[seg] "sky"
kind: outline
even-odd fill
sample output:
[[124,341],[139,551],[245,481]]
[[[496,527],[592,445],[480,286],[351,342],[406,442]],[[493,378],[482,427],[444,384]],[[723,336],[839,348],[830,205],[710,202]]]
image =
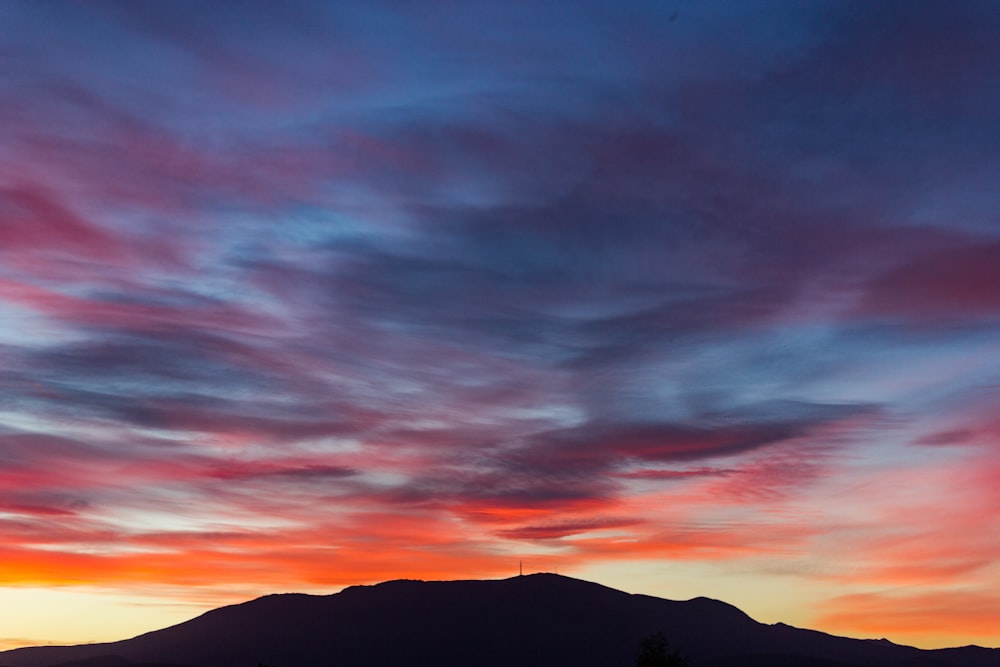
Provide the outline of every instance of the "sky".
[[995,184],[1000,182],[1000,6],[993,2],[498,1],[366,2],[68,2],[1,0],[0,22],[0,647],[119,639],[191,618],[204,610],[274,592],[334,593],[346,586],[397,578],[470,579],[547,570],[670,599],[709,596],[731,602],[757,619],[927,647],[1000,643],[1000,220]]

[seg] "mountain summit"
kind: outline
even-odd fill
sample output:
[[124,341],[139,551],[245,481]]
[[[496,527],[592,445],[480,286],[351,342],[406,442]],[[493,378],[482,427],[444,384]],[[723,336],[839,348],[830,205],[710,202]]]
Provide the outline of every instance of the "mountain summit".
[[848,639],[780,624],[769,625],[758,623],[732,605],[706,598],[678,601],[627,593],[585,581],[552,574],[536,574],[501,580],[469,581],[392,581],[370,586],[354,586],[332,595],[279,594],[210,611],[190,621],[119,642],[66,647],[30,647],[0,653],[0,665],[11,667],[104,667],[184,665],[203,667],[253,667],[261,663],[278,667],[313,667],[320,665],[359,667],[398,667],[523,667],[563,665],[578,667],[627,667],[633,663],[640,640],[660,631],[687,657],[692,667],[770,666],[809,667],[1000,667],[1000,649],[967,648],[922,650],[881,640]]

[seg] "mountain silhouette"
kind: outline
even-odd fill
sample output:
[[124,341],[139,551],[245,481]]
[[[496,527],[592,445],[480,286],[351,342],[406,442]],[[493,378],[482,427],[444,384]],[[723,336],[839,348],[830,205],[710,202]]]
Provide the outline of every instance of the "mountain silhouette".
[[9,667],[251,667],[262,664],[278,667],[397,667],[552,667],[627,667],[634,664],[640,640],[661,630],[693,667],[1000,667],[1000,650],[975,647],[923,650],[882,640],[849,639],[780,624],[769,625],[756,622],[733,605],[706,598],[678,601],[627,593],[589,582],[552,574],[535,574],[502,580],[470,581],[392,581],[370,586],[354,586],[332,595],[279,594],[210,611],[190,621],[119,642],[61,647],[32,647],[0,652],[0,664]]

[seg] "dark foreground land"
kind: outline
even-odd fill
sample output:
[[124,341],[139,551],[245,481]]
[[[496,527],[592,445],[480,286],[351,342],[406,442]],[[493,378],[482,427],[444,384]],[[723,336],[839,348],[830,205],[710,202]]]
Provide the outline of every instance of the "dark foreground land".
[[9,667],[105,667],[142,666],[254,667],[261,663],[278,667],[398,667],[627,667],[635,664],[639,641],[661,630],[692,667],[985,667],[1000,666],[1000,649],[968,647],[930,651],[897,645],[885,640],[854,640],[786,626],[760,624],[729,604],[706,598],[676,601],[626,593],[588,582],[551,574],[538,574],[502,580],[433,582],[393,581],[371,586],[355,586],[329,597],[294,594],[274,595],[214,610],[185,623],[119,642],[68,647],[36,647],[0,652],[0,664]]

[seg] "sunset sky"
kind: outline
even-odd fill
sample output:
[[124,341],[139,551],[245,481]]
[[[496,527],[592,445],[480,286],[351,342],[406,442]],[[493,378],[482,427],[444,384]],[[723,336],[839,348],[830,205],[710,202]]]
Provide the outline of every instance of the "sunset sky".
[[284,590],[321,593],[392,578],[491,578],[547,570],[666,598],[714,597],[735,604],[757,619],[924,646],[1000,643],[1000,5],[995,2],[771,2],[668,0],[649,2],[41,2],[0,2],[0,647],[119,639],[188,619],[212,607]]

